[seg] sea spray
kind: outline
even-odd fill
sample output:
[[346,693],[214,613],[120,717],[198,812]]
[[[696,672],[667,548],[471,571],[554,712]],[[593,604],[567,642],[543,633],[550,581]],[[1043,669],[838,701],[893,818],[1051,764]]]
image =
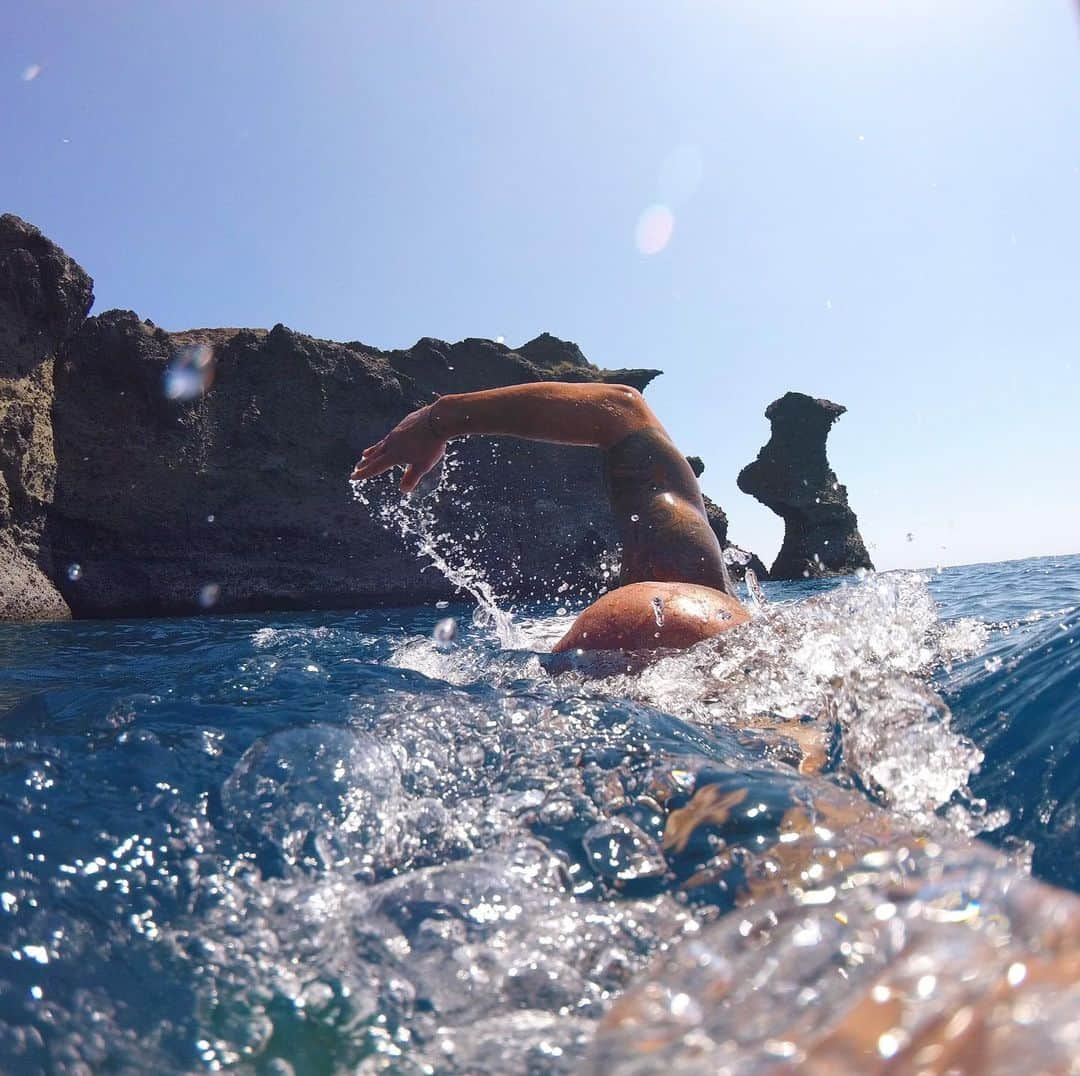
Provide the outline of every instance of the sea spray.
[[[1080,984],[1048,976],[1078,917],[1073,898],[1024,880],[1022,867],[949,827],[929,834],[918,825],[973,763],[963,732],[986,754],[979,780],[1029,828],[1042,874],[1075,872],[1076,769],[1080,558],[1069,561],[872,577],[859,583],[767,583],[769,614],[619,679],[545,674],[532,654],[502,652],[458,610],[372,610],[124,622],[7,625],[4,720],[0,991],[10,1003],[0,1024],[0,1053],[11,1071],[338,1072],[746,1072],[798,1066],[845,1070],[834,1028],[862,1032],[881,1068],[934,1067],[937,1047],[982,1058],[980,1072],[1067,1071],[1080,1041]],[[840,742],[820,773],[797,771],[789,736],[821,727]],[[436,619],[454,614],[462,621],[451,654],[437,653],[430,638]],[[397,655],[422,646],[461,679],[403,666]],[[566,626],[551,614],[515,622],[529,642]],[[921,797],[927,765],[941,770],[942,783]],[[958,617],[992,619],[983,633]],[[948,711],[914,685],[943,695]]]
[[354,500],[371,508],[376,519],[388,530],[396,533],[455,587],[470,594],[477,604],[473,622],[479,626],[491,626],[502,648],[520,648],[524,643],[511,613],[501,608],[499,598],[458,537],[438,525],[437,510],[443,495],[468,496],[468,490],[460,488],[453,476],[462,464],[449,446],[436,479],[423,482],[417,491],[394,498],[392,479],[376,479],[370,482],[351,482]]

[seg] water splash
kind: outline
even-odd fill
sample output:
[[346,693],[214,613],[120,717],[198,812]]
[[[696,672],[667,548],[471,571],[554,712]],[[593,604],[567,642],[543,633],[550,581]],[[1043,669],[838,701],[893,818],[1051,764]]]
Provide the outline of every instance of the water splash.
[[819,770],[827,764],[856,780],[915,825],[932,828],[945,823],[968,834],[994,828],[1004,820],[1000,814],[987,814],[981,801],[970,793],[967,783],[982,761],[982,753],[952,728],[948,705],[923,679],[938,664],[977,652],[986,635],[963,623],[942,627],[922,575],[898,574],[873,576],[794,605],[770,605],[768,614],[686,651],[663,656],[642,669],[594,678],[589,685],[605,693],[635,698],[708,727],[724,727],[755,738],[776,757],[795,760],[805,770]]
[[[935,676],[972,677],[986,697],[978,712],[997,726],[1003,692],[1010,710],[1032,699],[1032,679],[1013,683],[1014,653],[989,673],[974,625],[943,624],[921,576],[877,576],[795,603],[774,599],[767,614],[688,651],[603,678],[544,674],[535,654],[501,652],[464,616],[451,655],[432,648],[430,611],[19,626],[5,683],[19,694],[4,716],[0,987],[11,1003],[0,1027],[0,1053],[15,1071],[189,1071],[198,1066],[262,1072],[634,1072],[876,1067],[959,1066],[965,1051],[983,1049],[981,1071],[1066,1070],[1080,1043],[1080,989],[1060,959],[1078,951],[1076,898],[1038,888],[1010,856],[986,850],[948,817],[972,755],[933,689]],[[1045,682],[1059,708],[1043,710],[1057,755],[1075,698],[1076,613],[1016,620],[1012,585],[994,645],[1028,635],[1033,657],[1065,677]],[[548,613],[517,624],[534,647],[565,625]],[[826,752],[803,772],[799,730],[824,734]],[[1033,713],[1012,730],[1024,743],[996,763],[1010,772],[1030,745]],[[422,647],[434,663],[419,676],[399,656]],[[1062,788],[1076,788],[1066,757],[1051,771]],[[1074,847],[1059,815],[1060,856]],[[1039,781],[1030,809],[1046,807]]]
[[760,612],[765,609],[768,601],[754,571],[747,567],[744,577],[744,580],[753,608],[755,612]]
[[473,623],[491,626],[500,645],[505,648],[518,648],[524,643],[511,614],[500,607],[500,600],[481,570],[463,548],[460,538],[439,528],[436,511],[443,493],[460,494],[453,476],[461,464],[450,446],[447,452],[434,485],[425,482],[426,488],[394,499],[392,480],[384,477],[366,483],[352,482],[354,500],[374,509],[374,515],[387,530],[395,531],[455,587],[470,594],[478,604]]

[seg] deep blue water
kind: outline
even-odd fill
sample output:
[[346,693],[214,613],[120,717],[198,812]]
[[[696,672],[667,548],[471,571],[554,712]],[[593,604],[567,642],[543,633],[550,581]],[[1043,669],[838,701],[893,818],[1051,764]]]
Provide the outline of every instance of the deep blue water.
[[[180,1071],[226,1067],[258,1072],[419,1071],[652,1071],[620,1031],[595,1032],[615,998],[663,983],[656,954],[678,954],[707,923],[715,950],[735,959],[740,909],[780,901],[822,904],[809,880],[823,873],[775,854],[809,811],[821,845],[838,867],[888,833],[920,833],[918,878],[979,855],[983,838],[1006,852],[979,874],[983,904],[1004,900],[1010,884],[985,878],[1022,877],[1028,855],[1037,878],[1080,890],[1080,557],[1072,556],[823,583],[765,584],[770,603],[746,629],[651,665],[557,669],[538,658],[568,622],[553,606],[517,614],[508,634],[467,604],[424,610],[0,626],[0,1063],[5,1071]],[[777,1032],[717,1032],[717,1013],[694,1016],[740,1072],[793,1055],[771,1053]],[[842,1010],[834,975],[816,980],[802,967],[806,936],[771,942],[778,969],[795,968],[823,1012]],[[867,874],[837,890],[831,925],[854,918]],[[952,942],[928,941],[925,957],[942,977],[957,956]],[[825,769],[799,762],[798,733],[820,740]],[[442,649],[430,641],[437,620],[457,618],[459,639]],[[1021,951],[1032,925],[1013,909],[1012,943]],[[693,998],[664,1010],[682,1019]],[[918,1003],[954,1005],[942,992]]]

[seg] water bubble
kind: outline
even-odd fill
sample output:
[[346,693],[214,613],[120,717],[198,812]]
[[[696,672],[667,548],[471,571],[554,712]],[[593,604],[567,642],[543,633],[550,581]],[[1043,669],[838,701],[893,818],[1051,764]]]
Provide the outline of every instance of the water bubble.
[[80,580],[83,574],[83,570],[80,564],[76,563],[73,563],[68,566],[66,572],[68,579],[74,582]]
[[208,583],[201,588],[198,595],[198,601],[200,606],[205,609],[209,609],[216,605],[220,597],[221,589],[220,585],[213,583]]
[[205,344],[195,344],[181,347],[175,353],[165,373],[164,380],[166,398],[171,400],[190,401],[202,396],[210,387],[213,381],[216,363],[212,348]]
[[222,787],[222,805],[240,836],[252,842],[253,848],[274,847],[287,863],[320,867],[361,862],[392,854],[399,833],[398,816],[402,794],[399,769],[391,750],[368,735],[328,725],[281,731],[257,741],[244,754]]
[[640,515],[636,514],[631,514],[630,518],[631,522],[635,523],[640,521]]
[[448,617],[439,621],[435,626],[432,635],[433,643],[440,648],[449,647],[456,640],[458,632],[458,625],[454,617]]
[[215,521],[215,517],[216,518],[214,514],[210,514],[206,517],[206,521],[212,525]]
[[456,755],[458,762],[465,766],[472,767],[482,765],[487,757],[483,745],[475,741],[471,741],[459,745],[456,751]]
[[593,824],[584,834],[582,841],[588,861],[594,872],[603,877],[621,880],[630,880],[663,874],[666,869],[666,861],[655,841],[633,822],[620,816]]

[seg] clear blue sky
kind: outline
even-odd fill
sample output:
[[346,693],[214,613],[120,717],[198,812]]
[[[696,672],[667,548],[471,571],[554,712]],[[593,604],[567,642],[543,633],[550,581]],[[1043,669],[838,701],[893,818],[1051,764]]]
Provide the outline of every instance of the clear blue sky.
[[98,309],[130,307],[168,328],[286,324],[316,335],[399,348],[422,337],[492,336],[516,345],[545,330],[576,341],[595,363],[664,368],[648,396],[682,447],[706,459],[705,489],[728,509],[733,539],[772,560],[783,532],[777,518],[735,488],[735,476],[768,436],[762,409],[788,388],[829,397],[848,406],[829,445],[878,567],[921,566],[1080,550],[1080,39],[1075,8],[1066,0],[788,0],[745,0],[386,2],[74,3],[7,1],[0,50],[0,206],[38,224],[95,276]]

